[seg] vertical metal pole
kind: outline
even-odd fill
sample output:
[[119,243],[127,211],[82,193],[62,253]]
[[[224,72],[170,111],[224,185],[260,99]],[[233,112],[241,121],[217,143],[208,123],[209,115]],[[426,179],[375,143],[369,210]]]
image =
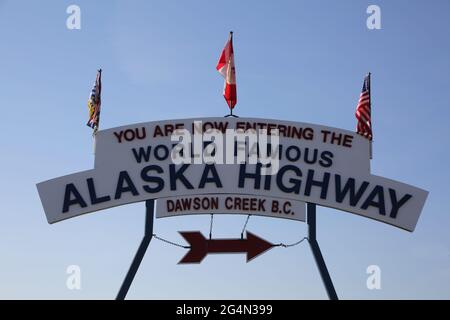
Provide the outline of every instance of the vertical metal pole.
[[339,300],[335,290],[332,280],[330,276],[320,249],[316,236],[316,205],[311,203],[307,203],[307,222],[309,230],[309,242],[318,268],[323,282],[327,291],[328,296],[330,300]]
[[153,235],[154,206],[154,200],[147,200],[146,203],[145,231],[144,236],[139,247],[125,278],[117,295],[116,300],[124,300],[130,287],[137,272]]

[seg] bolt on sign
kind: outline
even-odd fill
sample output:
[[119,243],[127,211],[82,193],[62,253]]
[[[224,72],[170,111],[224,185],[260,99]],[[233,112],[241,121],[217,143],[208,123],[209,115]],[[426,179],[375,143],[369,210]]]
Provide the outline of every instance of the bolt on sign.
[[[99,131],[96,136],[95,168],[38,183],[37,187],[48,222],[53,223],[88,213],[126,204],[158,198],[158,218],[186,214],[204,214],[216,211],[251,214],[263,207],[260,214],[275,217],[296,219],[304,221],[304,203],[307,202],[348,212],[392,225],[410,231],[414,230],[428,194],[425,190],[370,173],[369,141],[351,131],[307,123],[253,118],[204,118],[200,119],[181,119],[141,123]],[[216,156],[223,155],[223,161],[211,162],[202,161],[202,155],[198,153],[207,149],[209,144],[219,141],[228,141],[233,130],[237,132],[264,132],[257,138],[264,142],[256,150],[271,144],[261,137],[276,131],[278,142],[274,150],[270,145],[271,159],[276,161],[276,169],[268,174],[264,170],[266,165],[260,162],[228,161],[236,159],[236,149],[242,148],[232,141],[234,153],[230,155],[227,148],[213,147]],[[172,138],[177,131],[189,132],[193,137],[190,142],[192,150],[184,148],[185,153],[191,161],[187,163],[174,163],[173,153],[179,144]],[[274,213],[271,206],[276,201],[281,207]],[[291,208],[291,216],[282,210]],[[243,143],[245,152],[250,153]]]

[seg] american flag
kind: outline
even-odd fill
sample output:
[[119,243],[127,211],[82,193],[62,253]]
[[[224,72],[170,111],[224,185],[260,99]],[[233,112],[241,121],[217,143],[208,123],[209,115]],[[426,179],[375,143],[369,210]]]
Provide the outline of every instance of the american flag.
[[371,107],[370,84],[370,72],[365,78],[355,114],[358,121],[357,126],[357,133],[365,137],[371,141],[373,137],[372,133],[371,116]]
[[99,127],[100,116],[101,96],[101,79],[102,69],[98,70],[94,86],[91,92],[88,102],[89,119],[87,125],[93,129],[93,134],[95,135]]

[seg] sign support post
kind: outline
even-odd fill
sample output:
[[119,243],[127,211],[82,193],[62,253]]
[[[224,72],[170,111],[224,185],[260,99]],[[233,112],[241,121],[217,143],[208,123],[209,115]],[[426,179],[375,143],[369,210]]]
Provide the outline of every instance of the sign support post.
[[116,300],[124,300],[130,287],[137,272],[148,247],[153,236],[154,209],[155,200],[147,200],[146,203],[145,231],[143,238],[136,254],[125,278],[117,295]]
[[318,268],[323,282],[327,291],[328,296],[330,300],[339,300],[336,292],[331,278],[327,268],[318,243],[316,237],[316,204],[311,203],[307,203],[307,215],[308,233],[308,237],[311,248],[313,254]]

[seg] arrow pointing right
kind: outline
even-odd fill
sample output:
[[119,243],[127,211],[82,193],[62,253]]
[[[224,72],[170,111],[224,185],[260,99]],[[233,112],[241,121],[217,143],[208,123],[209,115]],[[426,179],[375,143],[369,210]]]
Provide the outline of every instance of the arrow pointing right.
[[227,253],[247,253],[247,263],[259,255],[270,249],[275,245],[259,237],[248,231],[246,232],[247,238],[245,239],[207,239],[198,231],[194,231],[192,232],[179,232],[191,246],[190,250],[179,262],[179,264],[199,263],[204,259],[207,254],[216,253],[222,254]]

